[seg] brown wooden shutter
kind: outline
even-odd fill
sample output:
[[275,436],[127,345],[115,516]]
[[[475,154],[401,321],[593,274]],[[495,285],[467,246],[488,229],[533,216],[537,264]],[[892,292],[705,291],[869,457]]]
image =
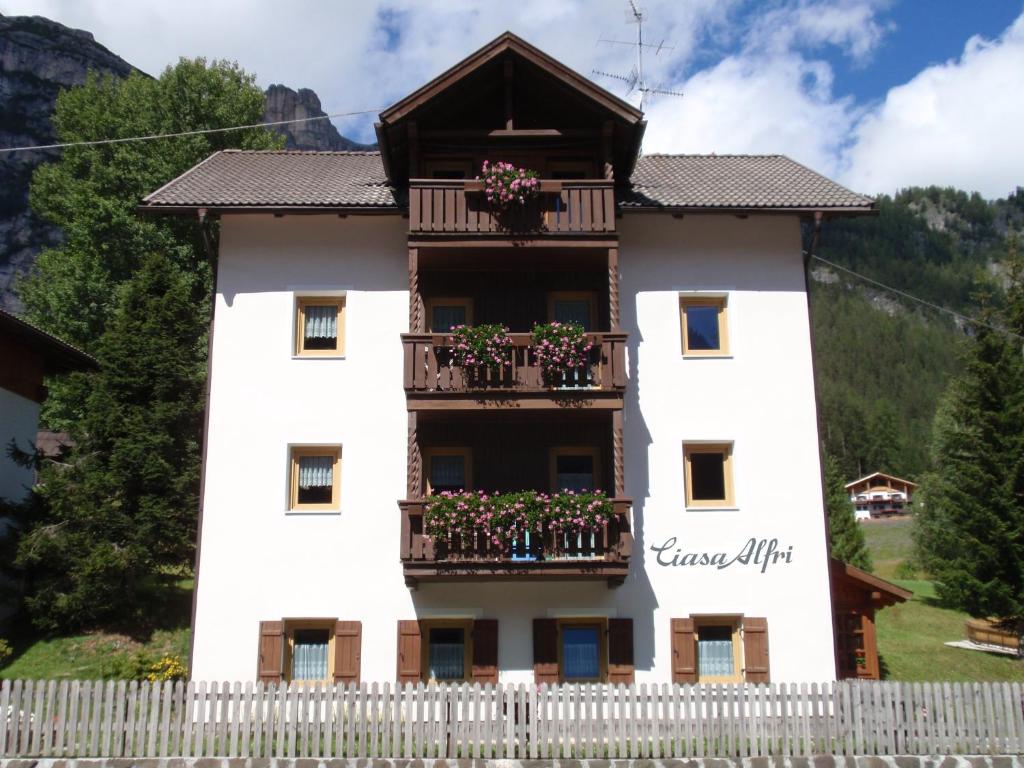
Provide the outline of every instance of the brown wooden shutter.
[[696,641],[694,623],[691,618],[673,618],[671,622],[672,676],[673,683],[693,683],[697,681]]
[[401,683],[415,683],[421,681],[421,656],[422,640],[420,624],[417,620],[398,620],[397,680]]
[[336,683],[348,684],[353,683],[358,685],[360,681],[361,653],[361,621],[342,621],[335,621],[334,671],[333,678]]
[[745,682],[764,683],[770,682],[770,674],[767,618],[744,617],[742,626],[744,650]]
[[479,619],[474,621],[472,632],[472,677],[474,682],[498,684],[498,621],[494,619]]
[[558,658],[558,629],[556,619],[539,618],[533,620],[533,651],[535,683],[557,683],[559,679]]
[[283,677],[284,635],[284,621],[262,621],[260,623],[258,653],[257,680],[261,682],[280,682]]
[[633,620],[629,618],[610,618],[608,622],[608,683],[634,683],[634,661]]

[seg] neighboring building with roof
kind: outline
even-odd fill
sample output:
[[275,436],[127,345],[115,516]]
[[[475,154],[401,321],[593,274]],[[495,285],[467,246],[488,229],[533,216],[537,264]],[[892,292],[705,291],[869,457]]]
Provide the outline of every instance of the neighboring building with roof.
[[913,495],[918,484],[881,472],[876,472],[845,485],[855,509],[856,520],[865,520],[890,517],[910,513]]
[[34,470],[14,462],[7,451],[13,441],[23,452],[32,453],[36,448],[40,407],[46,396],[44,378],[79,370],[88,370],[96,367],[96,361],[90,356],[44,331],[0,309],[0,499],[16,502],[25,498],[34,483]]
[[[836,216],[873,214],[875,203],[782,156],[641,156],[643,113],[508,32],[379,115],[377,153],[219,152],[144,199],[142,210],[219,219],[219,249],[191,672],[197,679],[567,681],[822,681],[836,676],[824,501],[804,489],[821,483],[805,265],[801,225]],[[473,502],[506,522],[474,525],[442,494],[468,491],[554,493],[602,488],[609,498],[559,524],[550,508],[528,496],[534,522],[514,526],[520,507]],[[539,173],[537,196],[504,211],[487,203],[483,161],[508,161]],[[547,321],[579,325],[589,346],[579,365],[541,367],[531,328]],[[494,368],[460,360],[453,329],[495,323],[509,328]]]

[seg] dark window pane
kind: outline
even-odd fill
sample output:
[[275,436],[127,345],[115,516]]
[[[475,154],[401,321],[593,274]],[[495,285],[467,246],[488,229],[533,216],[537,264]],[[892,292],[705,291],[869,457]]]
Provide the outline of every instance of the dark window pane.
[[589,301],[585,299],[578,300],[555,300],[554,305],[554,320],[563,323],[574,323],[580,325],[587,331],[591,331],[591,306]]
[[445,491],[453,492],[465,489],[465,457],[461,455],[440,455],[431,457],[430,466],[430,484],[433,492],[438,493]]
[[466,305],[435,305],[432,311],[431,326],[431,330],[436,333],[446,333],[456,326],[466,324]]
[[556,461],[556,490],[571,490],[575,491],[590,490],[594,489],[594,461],[592,455],[558,455]]
[[460,680],[465,678],[465,633],[463,628],[432,628],[429,632],[429,678],[440,680]]
[[444,180],[443,179],[451,180],[466,179],[466,173],[464,170],[456,169],[435,169],[432,174],[434,179]]
[[599,631],[597,627],[566,627],[562,629],[563,661],[563,677],[567,680],[592,680],[600,678],[599,639]]
[[690,453],[691,483],[691,499],[696,500],[725,500],[724,453]]
[[720,350],[719,326],[718,322],[719,308],[715,306],[688,306],[685,310],[686,314],[687,336],[687,350]]
[[308,350],[332,350],[337,349],[337,332],[338,308],[334,305],[307,305],[304,309],[303,347]]
[[579,180],[587,178],[587,172],[582,169],[570,170],[565,169],[561,170],[555,170],[551,172],[551,178],[557,180]]

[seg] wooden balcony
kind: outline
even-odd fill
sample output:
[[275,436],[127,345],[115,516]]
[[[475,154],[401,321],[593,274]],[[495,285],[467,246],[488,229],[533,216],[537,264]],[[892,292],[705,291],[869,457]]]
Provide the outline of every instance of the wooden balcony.
[[607,235],[616,231],[614,191],[613,182],[603,179],[563,181],[559,180],[541,180],[539,196],[522,207],[506,211],[494,210],[487,202],[483,192],[483,183],[475,180],[413,180],[409,184],[409,230],[411,235],[478,235],[504,237],[515,235],[524,236]]
[[633,546],[631,527],[631,499],[615,498],[613,519],[601,528],[585,534],[558,533],[547,530],[528,536],[524,534],[513,542],[497,546],[481,534],[466,542],[457,534],[452,534],[445,540],[435,540],[423,534],[423,517],[426,499],[400,501],[401,519],[401,555],[406,583],[413,588],[420,582],[495,580],[607,580],[609,587],[621,585],[627,574]]
[[433,408],[483,407],[507,405],[513,399],[518,407],[576,407],[621,408],[626,384],[625,333],[588,333],[588,339],[593,345],[587,365],[567,370],[554,378],[546,377],[537,363],[529,333],[510,333],[514,343],[510,363],[497,370],[483,366],[466,369],[455,364],[450,353],[452,338],[445,334],[403,334],[404,358],[404,384],[411,410]]

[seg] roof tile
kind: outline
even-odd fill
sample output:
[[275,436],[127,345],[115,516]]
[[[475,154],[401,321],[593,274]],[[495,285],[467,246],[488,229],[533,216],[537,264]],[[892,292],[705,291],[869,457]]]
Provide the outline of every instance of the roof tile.
[[[406,204],[401,194],[387,183],[379,152],[226,151],[217,153],[143,199],[146,207],[223,207],[312,208],[361,207],[384,210],[401,208]],[[872,199],[855,193],[782,155],[650,155],[639,158],[631,182],[619,192],[618,205],[624,209],[679,208],[766,208],[871,208]]]

